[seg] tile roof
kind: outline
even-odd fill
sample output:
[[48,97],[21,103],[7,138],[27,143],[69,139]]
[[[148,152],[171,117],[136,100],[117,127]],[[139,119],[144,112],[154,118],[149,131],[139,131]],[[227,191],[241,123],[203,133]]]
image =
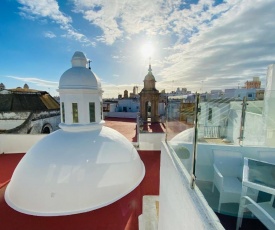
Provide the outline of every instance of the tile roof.
[[36,111],[55,110],[59,110],[59,103],[52,97],[46,92],[42,91],[36,92],[29,93],[31,92],[14,92],[12,90],[10,94],[0,94],[0,111],[7,112],[32,111]]

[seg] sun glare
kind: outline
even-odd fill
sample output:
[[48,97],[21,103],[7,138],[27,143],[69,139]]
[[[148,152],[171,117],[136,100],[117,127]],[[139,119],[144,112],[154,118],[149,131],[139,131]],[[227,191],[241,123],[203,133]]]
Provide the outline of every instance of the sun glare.
[[141,50],[144,57],[147,58],[152,57],[153,51],[153,45],[151,43],[147,43],[142,46],[142,50]]

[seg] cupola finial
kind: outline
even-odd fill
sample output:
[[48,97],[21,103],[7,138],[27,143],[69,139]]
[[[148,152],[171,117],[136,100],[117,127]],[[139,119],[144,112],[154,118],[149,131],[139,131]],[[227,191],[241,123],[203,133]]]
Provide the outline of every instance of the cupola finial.
[[151,73],[152,72],[151,63],[151,57],[149,57],[149,67],[148,72]]

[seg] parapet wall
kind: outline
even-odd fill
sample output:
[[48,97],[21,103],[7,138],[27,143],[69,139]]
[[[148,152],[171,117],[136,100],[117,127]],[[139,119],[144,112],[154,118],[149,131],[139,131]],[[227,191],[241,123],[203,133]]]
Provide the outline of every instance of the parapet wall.
[[224,229],[219,220],[205,200],[198,188],[191,189],[187,171],[177,163],[169,151],[168,146],[162,141],[160,175],[160,187],[159,204],[160,202],[158,230],[175,229]]
[[24,134],[0,134],[0,153],[24,153],[28,151],[31,147],[33,145],[40,140],[46,136],[48,134],[36,134],[38,135]]

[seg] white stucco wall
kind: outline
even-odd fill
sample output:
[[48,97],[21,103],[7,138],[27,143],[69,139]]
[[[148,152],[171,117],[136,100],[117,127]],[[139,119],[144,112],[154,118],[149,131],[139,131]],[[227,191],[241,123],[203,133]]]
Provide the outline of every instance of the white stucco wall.
[[[51,127],[52,129],[49,131],[51,132],[55,131],[59,129],[59,125],[61,121],[60,119],[60,115],[58,115],[56,116],[48,117],[39,119],[37,120],[31,121],[31,125],[32,129],[30,133],[31,134],[38,134],[42,133],[43,126],[47,125]],[[42,117],[42,114],[39,115]]]
[[166,134],[164,133],[139,133],[139,149],[144,150],[161,150],[161,141],[164,141],[165,139]]
[[[244,135],[243,145],[246,146],[255,146],[259,145],[262,146],[265,144],[264,125],[264,121],[262,116],[263,115],[254,113],[246,112],[245,122]],[[226,136],[226,138],[236,145],[240,144],[239,143],[240,131],[241,114],[241,110],[230,110],[228,118],[227,138]]]
[[159,116],[161,116],[165,115],[165,106],[166,108],[165,103],[159,103],[158,106],[158,112]]
[[271,146],[275,146],[275,121],[274,123],[275,106],[275,64],[273,64],[268,66],[268,67],[265,92],[264,101],[264,109],[265,129],[266,145]]
[[[140,104],[139,100],[134,99],[130,98],[126,99],[122,99],[118,101],[118,106],[117,104],[116,111],[119,112],[139,112],[139,108]],[[123,111],[124,108],[127,111]]]
[[7,130],[15,128],[18,126],[19,126],[25,122],[25,120],[0,120],[0,129],[3,130]]
[[7,130],[15,128],[23,123],[27,119],[30,114],[30,112],[0,112],[0,130]]
[[90,118],[89,103],[91,102],[95,103],[95,122],[99,122],[102,120],[101,115],[101,96],[98,91],[100,90],[88,89],[59,89],[60,97],[60,103],[62,107],[62,102],[64,102],[65,116],[65,123],[68,124],[73,124],[73,120],[72,103],[77,103],[78,117],[78,123],[81,124],[88,124],[92,122],[90,122]]
[[46,136],[48,134],[39,134],[35,135],[27,134],[0,134],[0,153],[24,153],[28,151],[34,144]]
[[[51,127],[49,132],[52,132],[58,129],[59,129],[60,118],[60,114],[59,110],[55,110],[51,111],[47,110],[49,111],[33,112],[34,113],[28,112],[0,112],[0,130],[7,130],[11,131],[11,129],[16,129],[18,130],[13,130],[12,133],[29,134],[38,134],[42,133],[43,126],[47,125]],[[23,125],[24,126],[18,127],[18,126],[22,125],[28,118],[28,122]]]
[[158,229],[161,230],[174,229],[172,230],[192,229],[196,230],[201,229],[223,229],[223,228],[218,219],[203,197],[200,191],[196,187],[194,190],[190,188],[190,183],[185,169],[177,164],[168,150],[167,146],[163,141],[161,148],[160,184],[159,209],[159,220]]

